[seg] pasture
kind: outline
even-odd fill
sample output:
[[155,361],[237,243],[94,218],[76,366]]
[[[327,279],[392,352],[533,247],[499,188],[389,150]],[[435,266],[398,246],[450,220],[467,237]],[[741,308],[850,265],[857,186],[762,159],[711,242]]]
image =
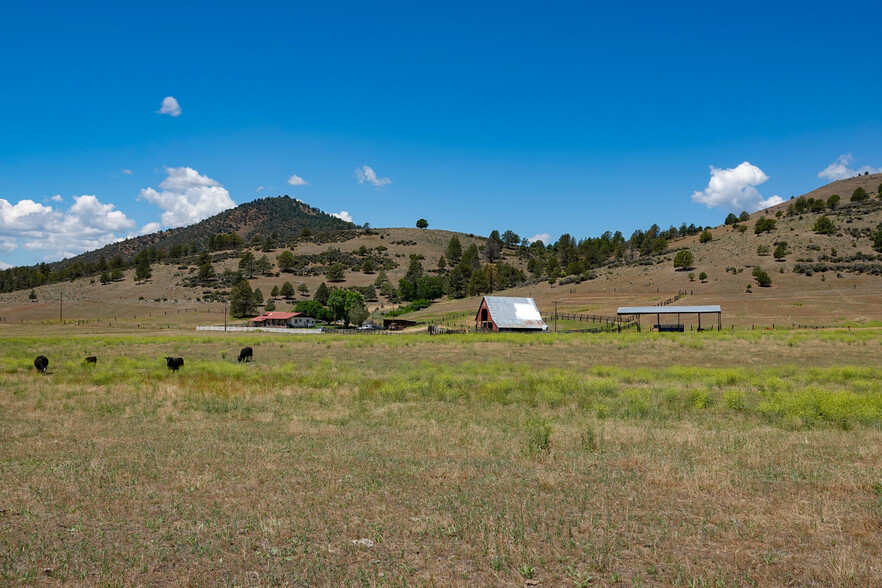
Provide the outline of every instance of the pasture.
[[[61,336],[35,328],[29,333],[0,333],[0,585],[355,585],[378,586],[473,585],[623,586],[882,585],[882,331],[866,329],[809,332],[735,331],[671,334],[284,337],[262,334],[88,334]],[[32,360],[42,352],[50,361],[47,375],[36,372]],[[186,359],[178,373],[166,369],[166,355]],[[246,344],[254,349],[254,362],[236,362]],[[86,355],[97,355],[97,365],[83,365]]]

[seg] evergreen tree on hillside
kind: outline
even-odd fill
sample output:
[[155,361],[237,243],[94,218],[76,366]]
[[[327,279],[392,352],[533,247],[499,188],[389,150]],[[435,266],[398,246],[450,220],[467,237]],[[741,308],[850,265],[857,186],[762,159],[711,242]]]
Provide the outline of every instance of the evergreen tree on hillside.
[[455,235],[450,238],[445,253],[447,259],[451,265],[456,265],[460,260],[462,256],[462,248],[458,236]]
[[509,229],[504,232],[501,237],[503,243],[506,247],[511,248],[518,244],[521,240],[519,235],[513,231]]
[[319,302],[323,305],[327,305],[329,299],[330,293],[328,286],[323,282],[318,286],[315,292],[314,299]]
[[238,266],[240,271],[248,275],[249,279],[252,279],[257,266],[256,259],[254,255],[251,251],[247,251],[240,259]]
[[854,190],[850,199],[853,202],[861,202],[867,200],[869,196],[866,190],[862,187],[859,187]]
[[493,230],[485,243],[484,255],[488,263],[493,263],[500,258],[503,243],[499,233],[497,230]]
[[148,279],[152,276],[151,261],[150,253],[146,250],[142,250],[135,258],[135,271],[134,278],[136,282],[140,283]]
[[253,292],[247,280],[243,279],[234,285],[230,292],[230,315],[236,318],[241,318],[254,315],[256,307]]
[[281,252],[277,260],[277,263],[280,271],[287,272],[292,270],[296,264],[296,259],[292,252],[288,250]]
[[686,249],[676,252],[673,263],[676,269],[686,270],[693,266],[694,256],[691,250]]
[[836,228],[833,222],[830,218],[825,215],[823,215],[818,218],[814,224],[813,229],[816,233],[827,235],[831,235],[836,232]]

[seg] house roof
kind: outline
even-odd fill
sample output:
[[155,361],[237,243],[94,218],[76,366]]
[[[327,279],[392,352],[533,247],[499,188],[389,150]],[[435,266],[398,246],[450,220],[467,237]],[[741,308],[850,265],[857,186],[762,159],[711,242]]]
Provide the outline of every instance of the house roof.
[[295,313],[274,311],[272,312],[268,312],[254,318],[250,320],[253,322],[259,322],[267,320],[287,320],[294,317],[301,316],[302,313],[293,312]]
[[482,299],[486,304],[493,322],[500,328],[533,329],[542,330],[547,328],[533,299],[529,298],[486,296]]

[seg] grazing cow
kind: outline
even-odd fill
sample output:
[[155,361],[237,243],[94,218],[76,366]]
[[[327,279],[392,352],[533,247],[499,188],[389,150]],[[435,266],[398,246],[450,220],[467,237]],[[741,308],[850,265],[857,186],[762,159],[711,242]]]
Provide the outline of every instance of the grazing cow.
[[39,355],[34,361],[34,365],[37,370],[43,373],[46,373],[49,362],[48,358],[43,355]]
[[97,357],[95,356],[89,356],[85,357],[84,362],[86,364],[97,364]]
[[238,362],[247,361],[253,361],[253,349],[249,346],[241,349],[238,358]]
[[169,370],[176,371],[185,364],[183,358],[165,357],[167,364]]

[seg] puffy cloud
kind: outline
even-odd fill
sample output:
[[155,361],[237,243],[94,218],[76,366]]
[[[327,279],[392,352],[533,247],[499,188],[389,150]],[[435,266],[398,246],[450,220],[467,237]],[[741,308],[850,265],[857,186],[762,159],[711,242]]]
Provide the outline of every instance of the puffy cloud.
[[177,100],[172,96],[168,96],[163,99],[160,109],[156,113],[168,115],[172,117],[180,116],[182,112],[181,108]]
[[132,170],[125,168],[124,168],[120,170],[121,174],[126,175],[132,175]]
[[39,229],[53,213],[52,207],[39,204],[29,199],[23,200],[14,205],[4,199],[0,199],[0,235],[7,236],[18,236]]
[[355,169],[355,176],[360,184],[367,183],[372,184],[375,188],[380,188],[391,183],[390,178],[378,178],[376,174],[372,168],[366,165],[365,165]]
[[734,168],[722,169],[710,166],[711,178],[707,187],[702,191],[697,191],[692,194],[692,202],[704,204],[709,208],[717,207],[733,211],[743,211],[754,212],[784,202],[778,195],[764,199],[762,195],[755,187],[767,181],[769,177],[759,168],[746,161]]
[[139,191],[139,198],[155,204],[165,211],[161,216],[161,224],[166,227],[175,227],[193,224],[220,212],[234,207],[235,203],[230,197],[229,192],[218,182],[189,167],[180,167],[176,168],[165,168],[168,177],[160,183],[161,192],[150,187]]
[[30,251],[43,251],[46,259],[67,257],[104,246],[119,239],[119,233],[136,225],[112,204],[101,203],[95,195],[74,196],[74,204],[66,211],[58,211],[49,206],[44,206],[29,200],[23,200],[14,205],[0,198],[0,252],[9,253],[21,246]]
[[838,180],[853,177],[858,175],[862,175],[866,172],[873,174],[882,172],[882,168],[877,168],[870,166],[864,166],[856,170],[848,167],[853,162],[853,157],[851,153],[847,153],[839,156],[836,161],[832,163],[826,168],[818,173],[818,178],[827,178],[831,180]]
[[535,242],[540,241],[545,245],[551,244],[551,238],[550,234],[546,233],[539,233],[531,237],[526,240],[531,244]]
[[160,223],[156,222],[146,223],[138,232],[137,235],[145,235],[155,233],[160,231],[161,227]]
[[287,181],[289,185],[294,186],[305,186],[310,184],[306,181],[300,177],[295,174],[289,177],[288,181]]
[[59,195],[55,195],[51,197],[50,200],[54,202],[63,202],[63,200],[62,196]]
[[5,270],[14,267],[13,265],[0,261],[0,270]]
[[347,222],[353,222],[351,215],[347,211],[343,210],[341,212],[337,213],[332,213],[329,215],[338,218]]

